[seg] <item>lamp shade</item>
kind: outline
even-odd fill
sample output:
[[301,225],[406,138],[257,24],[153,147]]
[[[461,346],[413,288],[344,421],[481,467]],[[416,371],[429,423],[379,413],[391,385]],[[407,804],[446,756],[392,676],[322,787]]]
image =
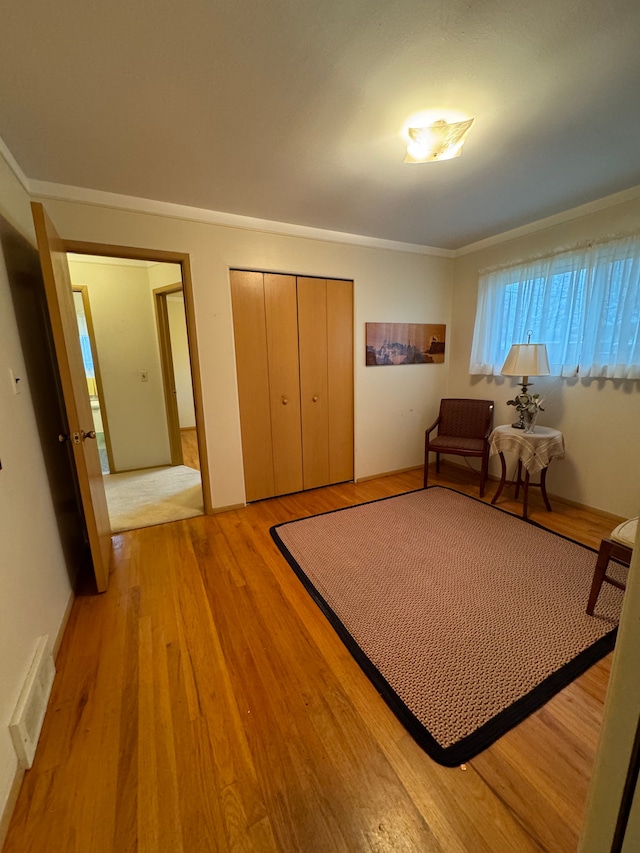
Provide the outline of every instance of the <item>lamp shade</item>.
[[524,377],[550,375],[546,344],[529,344],[516,344],[512,345],[500,373],[506,376],[520,376]]
[[452,123],[447,123],[443,120],[437,121],[426,127],[412,127],[407,130],[410,138],[404,163],[421,163],[452,159],[461,155],[463,146],[470,128],[475,119],[471,118],[463,121]]

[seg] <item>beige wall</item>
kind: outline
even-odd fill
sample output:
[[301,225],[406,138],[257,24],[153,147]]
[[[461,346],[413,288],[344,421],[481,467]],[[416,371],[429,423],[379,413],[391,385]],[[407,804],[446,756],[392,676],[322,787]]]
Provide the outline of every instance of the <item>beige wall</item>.
[[[18,766],[8,727],[40,635],[49,635],[50,643],[56,639],[71,595],[71,590],[60,543],[42,455],[22,352],[3,258],[0,250],[0,461],[0,633],[0,818],[5,808]],[[28,196],[0,157],[0,214],[33,243],[34,239]],[[13,395],[9,379],[9,368],[21,379],[21,395]],[[0,845],[4,824],[0,819]]]
[[[634,515],[640,502],[640,382],[626,381],[540,377],[534,379],[535,390],[545,397],[545,410],[538,422],[561,429],[565,436],[566,458],[551,465],[547,481],[548,491],[567,499],[625,517]],[[514,412],[505,405],[517,386],[516,380],[499,377],[469,376],[469,363],[476,304],[478,274],[483,268],[527,258],[592,238],[640,229],[640,199],[575,219],[456,259],[452,325],[452,339],[448,393],[453,396],[487,397],[496,401],[496,424],[512,422]],[[492,470],[497,474],[498,467],[492,459]]]
[[[468,365],[479,268],[592,236],[639,226],[639,203],[625,205],[456,259],[453,313],[451,307],[454,261],[292,238],[62,202],[44,202],[61,233],[69,238],[189,252],[192,260],[205,411],[214,495],[218,507],[243,500],[242,473],[228,276],[229,267],[247,267],[351,278],[356,282],[356,475],[361,477],[422,462],[422,429],[436,413],[439,399],[444,393],[494,397],[498,405],[497,422],[510,419],[505,403],[512,390],[509,380],[468,377]],[[26,379],[21,396],[12,395],[7,378],[9,367],[24,375],[24,364],[4,270],[0,262],[0,502],[0,533],[3,545],[0,567],[0,812],[4,807],[18,764],[6,729],[39,636],[58,633],[70,594]],[[549,397],[548,421],[565,430],[569,455],[549,477],[552,490],[582,502],[628,516],[638,511],[638,463],[637,437],[639,384],[589,383],[539,379],[538,385]],[[448,323],[448,367],[364,368],[364,325],[365,321],[405,320]],[[0,212],[33,242],[28,196],[0,157]],[[637,621],[637,595],[627,600],[625,611]],[[605,429],[608,447],[599,438]]]
[[[87,285],[100,367],[114,463],[117,471],[168,465],[171,461],[154,308],[147,268],[143,265],[74,260],[70,259],[69,266],[73,285]],[[140,381],[143,370],[147,375],[147,381]]]
[[159,262],[149,265],[147,269],[151,290],[169,285],[181,283],[182,279],[182,273],[180,264]]
[[423,464],[423,430],[437,412],[439,401],[446,389],[447,364],[380,368],[364,367],[364,328],[367,321],[391,321],[445,323],[450,331],[452,264],[450,259],[346,245],[117,210],[71,202],[47,200],[43,201],[63,238],[190,253],[204,409],[214,508],[244,503],[244,490],[229,279],[229,269],[239,267],[355,280],[355,472],[357,478]]

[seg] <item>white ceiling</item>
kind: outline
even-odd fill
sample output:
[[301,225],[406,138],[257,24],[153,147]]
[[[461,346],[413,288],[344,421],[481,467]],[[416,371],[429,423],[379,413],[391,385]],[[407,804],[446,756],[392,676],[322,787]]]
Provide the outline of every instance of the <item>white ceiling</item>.
[[[27,178],[224,212],[428,246],[453,249],[640,184],[640,3],[636,0],[439,0],[181,0],[109,0],[23,0],[3,6],[0,39],[0,134]],[[441,106],[476,117],[462,156],[449,162],[404,165],[403,125],[412,113]]]

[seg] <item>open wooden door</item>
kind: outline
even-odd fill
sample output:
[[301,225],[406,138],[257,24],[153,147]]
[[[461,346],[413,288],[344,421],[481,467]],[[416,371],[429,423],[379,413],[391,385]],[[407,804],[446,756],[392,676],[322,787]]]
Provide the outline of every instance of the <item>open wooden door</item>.
[[63,242],[41,204],[32,202],[32,210],[55,349],[70,432],[68,438],[71,442],[87,529],[97,589],[100,593],[107,589],[111,548],[111,531],[102,475],[80,345],[69,271]]
[[182,292],[182,283],[154,289],[153,293],[155,305],[160,359],[171,457],[171,466],[183,465],[184,461],[183,457],[176,384],[174,368],[167,296],[170,293]]

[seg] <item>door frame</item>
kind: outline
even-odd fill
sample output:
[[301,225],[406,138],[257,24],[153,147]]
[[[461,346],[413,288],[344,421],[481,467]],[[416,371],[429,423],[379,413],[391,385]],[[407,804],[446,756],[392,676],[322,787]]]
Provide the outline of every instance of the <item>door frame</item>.
[[99,363],[99,358],[95,338],[88,288],[86,285],[72,285],[72,291],[81,294],[92,354],[98,397],[100,405],[100,412],[103,424],[106,452],[109,465],[110,473],[117,473],[114,463],[108,421],[107,411]]
[[182,283],[180,282],[153,289],[154,305],[156,314],[160,359],[168,429],[172,465],[182,465],[184,461],[183,457],[178,408],[176,394],[174,367],[168,312],[167,295],[174,293],[180,293],[184,295]]
[[213,514],[207,450],[206,442],[201,377],[197,342],[195,312],[191,272],[190,257],[188,253],[170,251],[65,239],[62,241],[66,252],[80,254],[179,264],[181,268],[181,275],[184,297],[195,411],[197,440],[200,462],[204,509],[207,515]]

